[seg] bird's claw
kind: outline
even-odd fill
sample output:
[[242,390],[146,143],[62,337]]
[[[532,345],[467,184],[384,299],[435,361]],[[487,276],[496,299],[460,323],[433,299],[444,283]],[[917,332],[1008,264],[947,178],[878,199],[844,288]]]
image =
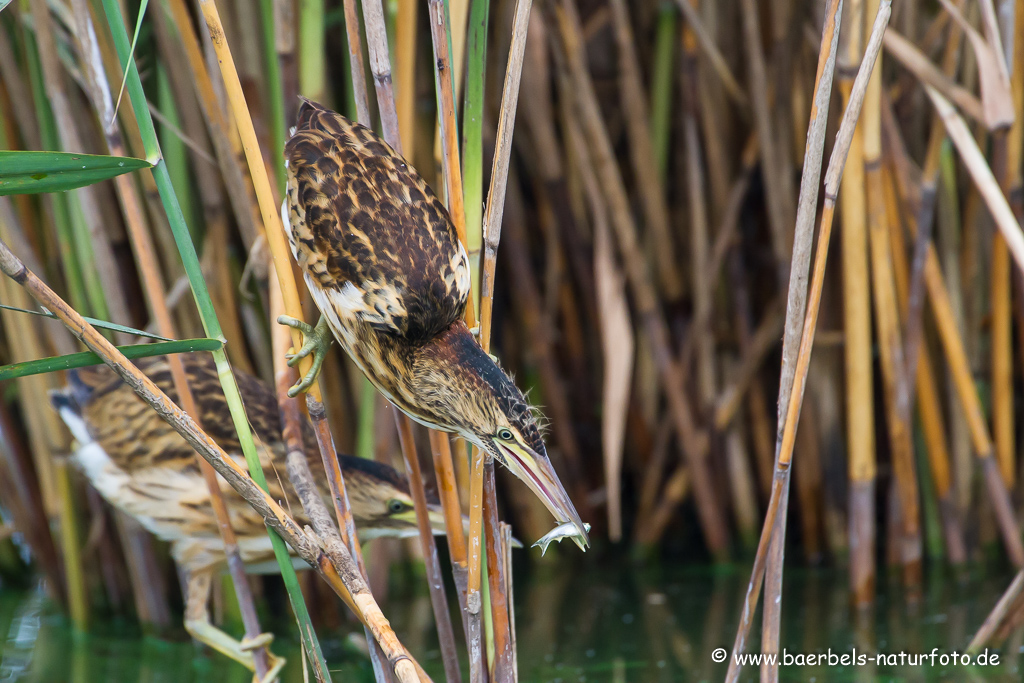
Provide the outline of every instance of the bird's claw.
[[274,639],[274,634],[269,632],[264,632],[252,638],[245,637],[239,643],[239,651],[250,653],[255,650],[262,648],[266,648],[267,662],[269,668],[265,676],[261,679],[253,678],[254,683],[271,683],[276,679],[286,663],[286,659],[272,653],[269,648]]
[[284,325],[295,328],[303,334],[304,341],[303,345],[297,352],[286,355],[288,367],[294,367],[304,358],[312,354],[312,364],[309,370],[301,380],[288,390],[288,397],[294,397],[308,390],[314,383],[318,376],[328,349],[333,339],[331,332],[325,317],[321,316],[315,327],[293,317],[283,315],[278,317],[277,322]]
[[269,646],[274,641],[274,634],[269,632],[263,632],[252,638],[244,637],[239,643],[239,649],[245,652],[250,652],[256,649]]

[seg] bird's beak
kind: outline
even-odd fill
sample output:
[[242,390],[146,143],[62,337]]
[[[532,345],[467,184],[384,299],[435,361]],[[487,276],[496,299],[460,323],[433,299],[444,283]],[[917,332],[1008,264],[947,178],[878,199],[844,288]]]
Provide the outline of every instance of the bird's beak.
[[504,464],[536,494],[549,510],[559,524],[570,523],[576,528],[578,533],[572,538],[580,548],[585,550],[589,543],[587,531],[551,464],[549,459],[517,441],[511,443],[497,440],[492,440],[498,453],[502,455]]

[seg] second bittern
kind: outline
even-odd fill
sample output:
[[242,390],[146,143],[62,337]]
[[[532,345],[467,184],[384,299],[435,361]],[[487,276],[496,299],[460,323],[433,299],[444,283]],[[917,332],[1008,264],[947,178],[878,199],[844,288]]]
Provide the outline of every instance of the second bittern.
[[[51,394],[51,400],[79,444],[72,458],[107,501],[142,524],[147,530],[171,544],[171,554],[186,576],[185,627],[193,637],[253,670],[252,648],[268,641],[267,637],[240,642],[210,624],[207,608],[213,577],[225,564],[224,546],[208,490],[193,448],[111,369],[102,365],[69,372],[69,386]],[[384,464],[342,454],[339,458],[357,531],[361,540],[384,536],[407,537],[419,534],[414,505],[405,477]],[[282,436],[278,405],[272,388],[254,376],[234,372],[257,443],[260,462],[267,476],[268,494],[287,508],[300,525],[309,524],[285,471],[286,449]],[[205,430],[230,456],[244,465],[244,460],[214,362],[209,355],[185,354],[183,358],[190,388],[196,399],[199,420]],[[250,573],[277,573],[278,567],[262,516],[221,479],[221,490],[236,537],[241,558]],[[329,502],[329,488],[311,424],[303,422],[305,453],[321,496]],[[166,357],[153,357],[136,363],[173,401],[177,398]],[[444,534],[444,519],[435,498],[428,510],[433,531]],[[276,670],[284,661],[275,657]]]
[[548,458],[533,409],[509,377],[481,347],[463,320],[471,286],[469,259],[448,213],[420,175],[397,153],[370,130],[310,101],[302,102],[295,130],[285,147],[288,184],[282,215],[291,248],[322,318],[315,328],[289,317],[278,320],[303,330],[307,341],[290,362],[313,353],[315,366],[292,391],[305,390],[315,379],[332,333],[367,378],[397,407],[417,422],[434,429],[456,433],[493,456],[533,490],[560,523],[572,523],[584,547],[587,532]]

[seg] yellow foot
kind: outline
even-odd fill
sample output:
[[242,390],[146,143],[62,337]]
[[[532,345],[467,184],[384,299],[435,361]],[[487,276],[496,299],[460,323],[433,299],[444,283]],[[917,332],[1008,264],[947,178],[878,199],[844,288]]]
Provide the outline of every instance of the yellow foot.
[[310,369],[298,383],[289,389],[288,396],[293,397],[308,390],[316,380],[333,338],[332,334],[325,317],[321,317],[314,328],[303,321],[283,315],[278,317],[277,323],[297,329],[303,334],[304,340],[303,346],[296,352],[286,356],[289,367],[293,367],[300,362],[302,358],[312,355],[312,364]]
[[[197,640],[255,672],[255,662],[253,657],[252,650],[268,646],[273,640],[273,633],[263,633],[251,639],[236,640],[211,624],[205,619],[192,619],[185,622],[186,630]],[[268,673],[261,679],[254,678],[255,683],[272,683],[280,673],[286,662],[285,658],[274,655],[269,649],[266,649],[268,665]]]

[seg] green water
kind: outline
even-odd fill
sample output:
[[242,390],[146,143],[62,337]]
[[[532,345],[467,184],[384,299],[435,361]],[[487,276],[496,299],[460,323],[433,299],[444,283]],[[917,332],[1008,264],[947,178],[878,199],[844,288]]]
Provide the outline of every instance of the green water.
[[[727,664],[711,661],[714,649],[731,647],[749,568],[740,565],[723,569],[697,568],[635,572],[628,568],[551,571],[545,576],[524,576],[517,582],[515,600],[520,681],[565,683],[612,682],[722,681]],[[962,650],[1009,581],[1009,574],[978,575],[958,584],[944,576],[930,577],[921,603],[909,607],[897,585],[882,586],[876,607],[858,624],[847,606],[846,578],[841,572],[790,570],[785,588],[782,645],[789,654],[832,653],[894,656],[938,652],[934,665],[916,666],[867,662],[862,665],[782,666],[782,681],[1020,681],[1020,655],[1024,641],[1019,634],[1001,647],[997,666],[940,665],[939,656]],[[90,635],[76,637],[64,619],[36,593],[0,590],[0,682],[63,683],[130,682],[134,683],[243,682],[251,680],[243,668],[214,653],[205,652],[185,640],[162,640],[140,636],[137,626],[127,622],[98,623]],[[427,595],[394,592],[384,608],[401,638],[437,682],[444,680]],[[356,628],[349,625],[318,631],[335,681],[373,681],[371,669],[349,640]],[[270,624],[279,635],[273,649],[290,660],[282,681],[302,682],[297,644],[289,624]],[[742,680],[757,680],[756,668],[746,667]]]

